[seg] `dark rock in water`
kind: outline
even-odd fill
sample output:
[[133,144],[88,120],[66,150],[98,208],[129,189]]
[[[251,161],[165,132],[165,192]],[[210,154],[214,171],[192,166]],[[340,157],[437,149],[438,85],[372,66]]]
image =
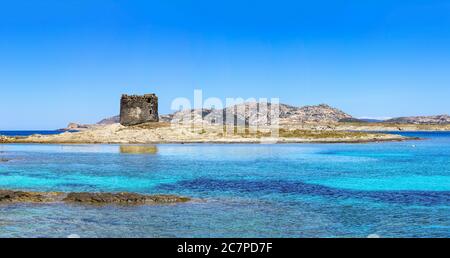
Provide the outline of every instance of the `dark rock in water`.
[[5,162],[11,161],[9,160],[11,159],[2,158],[0,158],[0,163]]
[[162,204],[179,203],[191,201],[191,198],[181,196],[171,195],[150,195],[146,196],[146,203],[149,204]]
[[64,202],[82,203],[99,204],[114,203],[133,204],[144,204],[146,199],[143,195],[128,193],[119,193],[115,194],[111,193],[95,193],[81,192],[79,193],[69,193],[65,199],[64,197]]
[[190,200],[190,198],[171,195],[145,195],[133,193],[128,193],[124,192],[120,193],[88,193],[84,192],[82,193],[69,193],[66,198],[63,199],[63,201],[71,203],[98,204],[118,204],[133,205],[154,204],[175,203],[186,202]]
[[87,192],[77,193],[47,192],[32,192],[8,190],[0,190],[0,204],[23,203],[52,203],[59,202],[74,203],[99,205],[108,204],[131,205],[142,205],[163,204],[167,204],[187,202],[191,200],[191,198],[172,195],[145,195],[134,193],[128,193],[124,192],[120,193],[91,193]]
[[42,193],[36,192],[12,191],[14,190],[0,190],[0,203],[40,203],[55,202],[60,200],[64,195],[63,193],[55,192]]

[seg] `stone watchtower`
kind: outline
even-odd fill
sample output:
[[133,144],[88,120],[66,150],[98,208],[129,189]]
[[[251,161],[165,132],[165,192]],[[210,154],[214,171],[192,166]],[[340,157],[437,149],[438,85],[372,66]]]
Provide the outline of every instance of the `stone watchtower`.
[[158,97],[154,94],[146,94],[142,96],[134,95],[127,95],[123,94],[121,98],[120,119],[120,124],[127,126],[140,124],[150,122],[159,122],[158,107]]

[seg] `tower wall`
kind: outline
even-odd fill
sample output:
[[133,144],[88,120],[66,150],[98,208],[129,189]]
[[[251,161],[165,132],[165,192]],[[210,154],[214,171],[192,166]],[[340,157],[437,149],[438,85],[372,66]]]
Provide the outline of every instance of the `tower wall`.
[[146,94],[142,96],[134,95],[122,95],[121,99],[120,118],[120,124],[127,126],[140,124],[150,122],[159,122],[158,107],[158,97],[154,94]]

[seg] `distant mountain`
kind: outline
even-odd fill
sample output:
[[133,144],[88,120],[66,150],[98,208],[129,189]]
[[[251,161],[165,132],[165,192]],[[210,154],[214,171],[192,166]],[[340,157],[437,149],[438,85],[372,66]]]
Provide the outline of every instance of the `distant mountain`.
[[120,117],[118,114],[117,116],[113,116],[113,117],[106,118],[102,120],[97,123],[99,125],[106,125],[110,124],[119,123],[120,121]]
[[412,124],[450,124],[450,116],[448,115],[437,115],[435,116],[419,116],[403,117],[395,118],[384,121],[386,123],[391,123]]
[[381,123],[385,121],[381,119],[362,118],[357,119],[363,122],[372,123]]
[[385,120],[378,119],[364,118],[344,118],[346,119],[342,119],[338,122],[350,122],[367,123],[381,123]]

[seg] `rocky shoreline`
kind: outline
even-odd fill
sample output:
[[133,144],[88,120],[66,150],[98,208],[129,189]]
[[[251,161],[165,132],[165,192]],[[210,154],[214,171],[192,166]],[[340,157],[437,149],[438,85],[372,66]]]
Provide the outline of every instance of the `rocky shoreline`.
[[148,195],[124,192],[116,193],[102,193],[80,192],[73,192],[69,193],[59,192],[35,192],[8,190],[0,190],[0,204],[29,203],[42,204],[57,203],[76,204],[99,205],[154,205],[171,204],[190,202],[192,198],[174,195]]
[[[147,99],[151,97],[156,104],[158,99],[153,95],[139,97],[135,96],[131,98],[131,104],[126,101],[120,104],[129,103],[133,108],[125,107],[126,110],[142,109],[141,104],[147,109],[151,109],[152,117],[121,124],[120,115],[104,119],[95,124],[82,124],[70,123],[61,134],[49,135],[33,135],[25,137],[14,137],[0,136],[0,144],[5,143],[69,144],[177,144],[200,143],[230,144],[285,143],[364,143],[394,141],[417,140],[417,138],[406,137],[390,132],[419,131],[450,131],[450,123],[449,116],[412,117],[382,121],[370,122],[355,118],[339,109],[324,104],[313,106],[296,107],[284,104],[274,104],[254,102],[248,102],[218,110],[206,109],[183,110],[167,115],[157,116],[157,107],[149,107]],[[279,110],[279,119],[276,124],[279,128],[279,133],[275,138],[267,127],[272,123],[271,118],[267,113],[269,107],[275,110]],[[233,123],[225,119],[226,114],[234,114]],[[247,110],[240,113],[234,110]],[[121,112],[125,117],[128,112]],[[132,120],[137,118],[128,117]]]
[[362,131],[340,130],[329,125],[303,125],[299,126],[291,125],[282,125],[279,132],[279,137],[275,138],[271,137],[270,131],[263,131],[249,132],[245,130],[225,135],[223,126],[204,126],[199,129],[194,129],[190,126],[178,125],[158,122],[135,126],[123,126],[119,124],[106,125],[78,132],[67,132],[55,135],[33,135],[26,137],[12,137],[0,136],[0,143],[29,143],[52,144],[174,144],[205,143],[228,144],[238,144],[263,143],[267,142],[274,143],[360,143],[413,140],[413,138],[404,137],[399,135],[382,133],[371,133]]

